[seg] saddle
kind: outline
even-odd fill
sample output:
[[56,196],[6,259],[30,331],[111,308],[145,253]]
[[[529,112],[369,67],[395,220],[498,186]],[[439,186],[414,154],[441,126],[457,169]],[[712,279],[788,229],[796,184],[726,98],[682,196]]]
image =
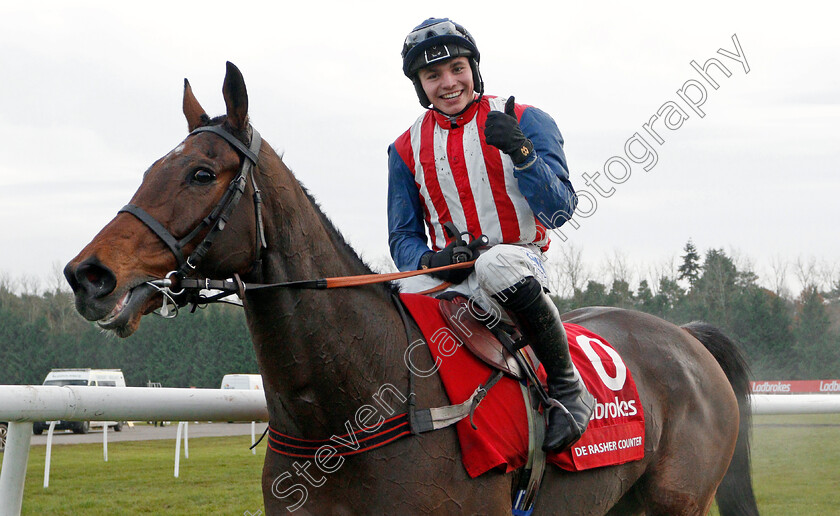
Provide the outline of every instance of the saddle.
[[522,350],[520,357],[526,359],[533,371],[538,370],[540,363],[533,351],[516,327],[500,321],[491,314],[485,311],[460,294],[459,293],[440,296],[439,309],[449,328],[462,344],[470,350],[474,355],[488,366],[520,381],[525,379],[527,375],[522,362],[512,355],[511,350],[515,351]]

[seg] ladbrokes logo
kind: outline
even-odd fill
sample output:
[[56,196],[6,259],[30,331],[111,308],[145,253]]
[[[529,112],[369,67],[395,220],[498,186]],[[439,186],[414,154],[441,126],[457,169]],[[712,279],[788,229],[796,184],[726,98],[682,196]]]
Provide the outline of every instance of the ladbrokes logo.
[[819,388],[820,392],[840,392],[840,384],[837,380],[833,380],[829,382],[820,381],[820,386]]
[[596,400],[595,408],[592,419],[595,420],[609,418],[627,417],[636,415],[638,411],[635,405],[635,400],[625,401],[620,401],[616,396],[613,402],[601,403]]
[[791,393],[791,383],[775,382],[766,382],[754,383],[752,391],[755,393]]

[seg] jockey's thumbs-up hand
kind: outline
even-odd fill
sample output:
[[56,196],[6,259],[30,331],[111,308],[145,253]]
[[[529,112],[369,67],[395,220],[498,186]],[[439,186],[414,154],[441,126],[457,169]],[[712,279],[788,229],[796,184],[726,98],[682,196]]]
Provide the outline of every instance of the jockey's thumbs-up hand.
[[514,164],[518,166],[526,162],[533,153],[533,143],[525,137],[519,125],[515,112],[515,99],[512,95],[507,100],[504,113],[500,111],[491,111],[487,116],[484,133],[486,142],[498,148],[510,156]]
[[515,116],[515,98],[514,96],[510,96],[506,101],[505,108],[505,114],[516,117]]

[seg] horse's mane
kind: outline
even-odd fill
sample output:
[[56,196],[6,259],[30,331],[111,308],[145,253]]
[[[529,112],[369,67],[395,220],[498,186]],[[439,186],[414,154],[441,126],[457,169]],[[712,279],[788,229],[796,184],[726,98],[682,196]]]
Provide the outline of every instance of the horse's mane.
[[[298,181],[303,191],[314,208],[322,223],[343,252],[356,262],[362,269],[364,274],[374,274],[373,269],[362,259],[351,245],[346,240],[341,232],[324,212],[317,201],[304,185]],[[382,284],[387,291],[391,293],[399,293],[399,287],[396,283],[388,281]]]
[[322,223],[335,238],[335,240],[346,254],[350,256],[362,267],[365,274],[371,274],[375,272],[372,269],[358,254],[352,246],[348,243],[339,229],[335,226],[331,220],[323,211],[315,198],[303,184],[298,181],[304,193],[317,212]]

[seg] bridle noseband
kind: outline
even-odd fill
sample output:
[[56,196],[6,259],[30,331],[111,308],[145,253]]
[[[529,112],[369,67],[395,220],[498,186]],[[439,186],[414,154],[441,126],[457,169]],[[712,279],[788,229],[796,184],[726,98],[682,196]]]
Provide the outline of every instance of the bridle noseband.
[[[169,279],[174,276],[176,281],[182,280],[194,272],[209,251],[214,241],[225,228],[233,211],[240,201],[250,176],[254,191],[255,218],[257,229],[255,260],[251,270],[258,270],[263,250],[267,247],[261,208],[262,204],[261,193],[257,185],[252,171],[258,164],[258,157],[262,141],[261,137],[257,131],[249,126],[252,134],[250,146],[246,145],[219,125],[197,127],[188,136],[204,132],[211,132],[221,137],[234,147],[243,158],[239,173],[231,181],[225,193],[210,213],[191,231],[184,237],[178,240],[158,221],[141,207],[133,204],[128,204],[118,211],[133,215],[151,230],[170,250],[177,260],[178,268],[165,276],[169,284],[152,286],[168,288],[173,282]],[[209,231],[188,257],[184,257],[183,249],[209,227]],[[181,292],[168,292],[177,297]],[[168,298],[167,291],[161,291]]]

